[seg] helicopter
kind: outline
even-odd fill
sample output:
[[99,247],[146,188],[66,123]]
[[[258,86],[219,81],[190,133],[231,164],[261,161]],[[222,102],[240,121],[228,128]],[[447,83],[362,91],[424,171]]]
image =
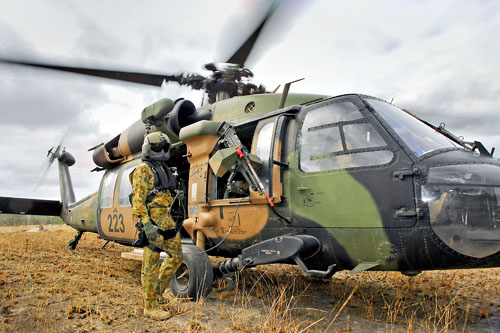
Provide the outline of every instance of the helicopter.
[[[267,20],[272,14],[272,10],[240,48],[224,63],[210,63],[204,67],[213,73],[207,77],[195,74],[164,75],[84,68],[25,61],[2,59],[5,64],[29,66],[157,86],[168,81],[207,91],[208,103],[198,108],[189,100],[164,98],[143,109],[141,118],[107,142],[91,148],[97,172],[104,172],[98,192],[76,201],[68,168],[76,162],[71,154],[59,145],[48,151],[49,162],[58,161],[61,190],[61,201],[8,198],[0,197],[0,212],[58,215],[78,233],[67,245],[73,250],[84,232],[97,233],[102,239],[132,246],[138,235],[128,197],[131,191],[128,175],[140,161],[140,150],[146,131],[163,131],[172,141],[170,166],[176,169],[179,189],[187,195],[172,208],[173,218],[183,220],[183,263],[172,283],[173,292],[180,297],[202,298],[211,291],[213,280],[252,267],[276,263],[296,264],[307,274],[315,277],[328,278],[340,270],[349,270],[353,274],[369,270],[398,271],[411,276],[425,270],[492,267],[500,267],[500,189],[500,162],[479,141],[467,142],[451,133],[443,126],[434,126],[410,112],[377,98],[360,94],[334,96],[289,93],[292,81],[279,93],[247,81],[254,74],[243,65]],[[214,265],[208,255],[226,258]]]

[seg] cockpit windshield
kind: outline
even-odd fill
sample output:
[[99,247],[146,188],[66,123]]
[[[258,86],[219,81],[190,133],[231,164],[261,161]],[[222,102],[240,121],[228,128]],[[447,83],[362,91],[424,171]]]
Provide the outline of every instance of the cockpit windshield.
[[450,148],[459,147],[459,146],[443,135],[420,121],[406,112],[388,103],[374,99],[368,98],[364,100],[376,110],[376,111],[399,136],[408,146],[414,153],[418,157],[431,151],[446,148]]

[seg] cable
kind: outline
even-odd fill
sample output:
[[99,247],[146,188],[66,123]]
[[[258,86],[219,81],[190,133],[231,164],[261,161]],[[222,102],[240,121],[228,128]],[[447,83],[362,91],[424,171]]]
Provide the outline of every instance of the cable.
[[244,198],[241,198],[236,207],[235,213],[234,213],[231,225],[228,231],[222,240],[217,244],[211,248],[210,249],[203,251],[206,253],[216,248],[222,244],[227,238],[231,232],[237,215],[237,211],[240,205]]

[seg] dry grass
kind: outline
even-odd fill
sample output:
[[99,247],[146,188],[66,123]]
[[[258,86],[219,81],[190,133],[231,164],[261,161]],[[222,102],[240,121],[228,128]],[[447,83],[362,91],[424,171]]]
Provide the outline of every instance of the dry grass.
[[[159,331],[187,332],[281,332],[412,331],[444,332],[449,331],[475,331],[488,328],[493,317],[497,321],[491,325],[499,325],[500,309],[500,269],[427,272],[412,278],[396,273],[365,273],[350,275],[346,272],[338,272],[330,281],[306,277],[297,267],[274,265],[245,271],[235,277],[237,288],[229,291],[213,292],[203,301],[195,303],[177,299],[167,294],[170,301],[165,307],[173,313],[175,317],[163,322],[156,322],[142,317],[142,295],[139,276],[140,262],[121,259],[119,253],[130,249],[111,243],[105,250],[99,249],[103,242],[92,234],[85,234],[75,252],[67,250],[67,243],[74,235],[74,230],[64,226],[43,226],[51,232],[25,232],[33,226],[21,227],[0,227],[0,331],[13,332],[86,332],[95,331],[104,332]],[[220,281],[218,288],[226,286],[228,282]]]

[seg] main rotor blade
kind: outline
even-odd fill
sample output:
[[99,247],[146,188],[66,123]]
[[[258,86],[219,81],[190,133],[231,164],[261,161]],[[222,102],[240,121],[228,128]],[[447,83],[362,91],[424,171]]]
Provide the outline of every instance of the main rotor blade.
[[168,75],[121,71],[96,69],[77,67],[63,66],[50,64],[46,64],[26,61],[18,61],[0,58],[0,63],[19,65],[53,70],[74,73],[97,77],[99,77],[111,79],[160,87],[164,81],[171,81],[181,83],[182,76],[178,75]]
[[268,10],[265,16],[261,22],[250,36],[241,46],[226,62],[227,63],[237,64],[243,67],[262,30],[265,25],[269,20],[277,8],[279,6],[275,0]]

